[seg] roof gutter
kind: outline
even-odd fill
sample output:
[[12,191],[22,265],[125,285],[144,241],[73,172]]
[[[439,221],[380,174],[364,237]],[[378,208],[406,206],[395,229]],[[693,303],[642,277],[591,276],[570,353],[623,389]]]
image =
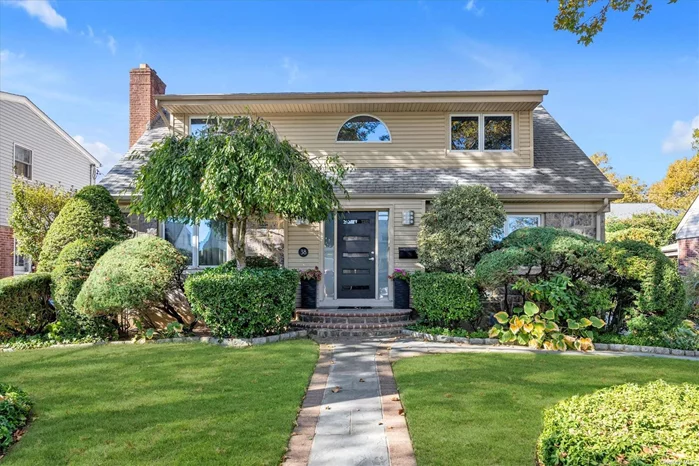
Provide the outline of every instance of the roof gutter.
[[[608,202],[609,199],[617,199],[624,196],[620,193],[599,193],[577,194],[552,193],[540,194],[529,194],[525,193],[521,194],[516,193],[508,194],[496,194],[498,198],[504,200],[551,200],[555,201],[562,200],[591,200],[595,201],[604,200]],[[397,193],[395,194],[381,193],[374,194],[360,193],[350,195],[350,198],[369,199],[431,199],[441,194],[436,192],[434,193]]]

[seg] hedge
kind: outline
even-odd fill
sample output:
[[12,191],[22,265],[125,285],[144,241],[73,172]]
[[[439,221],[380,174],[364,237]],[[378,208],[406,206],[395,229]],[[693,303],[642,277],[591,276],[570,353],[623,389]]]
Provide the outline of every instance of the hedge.
[[281,333],[289,326],[295,309],[296,291],[299,284],[298,273],[293,270],[277,268],[231,270],[216,268],[194,274],[185,281],[185,294],[191,305],[193,314],[198,317],[202,318],[214,336],[222,338],[229,337],[250,338]]
[[50,296],[51,276],[47,273],[33,273],[24,275],[0,279],[0,337],[7,337],[36,334],[41,332],[48,324],[54,320],[55,314],[49,302]]
[[632,240],[606,243],[602,249],[606,261],[614,271],[615,285],[620,292],[627,291],[630,295],[628,324],[629,329],[638,334],[658,336],[664,331],[668,331],[679,325],[689,312],[684,285],[675,263],[669,259],[658,249],[646,243]]
[[145,311],[166,301],[167,294],[177,283],[185,266],[185,259],[172,244],[163,239],[149,235],[143,235],[120,243],[109,250],[98,260],[75,301],[75,307],[78,311],[88,315],[110,314],[115,315],[123,311]]
[[571,397],[544,411],[543,431],[539,438],[537,446],[538,459],[543,466],[614,465],[621,464],[638,465],[699,464],[699,386],[691,384],[672,385],[660,380],[642,386],[627,384],[600,390],[591,394]]
[[51,272],[60,253],[65,246],[78,239],[89,239],[105,237],[118,241],[124,240],[132,236],[118,205],[104,187],[95,185],[82,188],[64,207],[49,229],[43,244],[38,265],[38,271]]
[[465,274],[437,272],[426,273],[422,272],[415,272],[411,277],[410,283],[414,309],[418,312],[422,324],[432,326],[442,326],[450,328],[454,328],[463,322],[472,319],[478,315],[481,309],[481,303],[479,293],[472,278]]
[[99,238],[95,239],[80,239],[68,244],[61,252],[56,260],[52,275],[52,295],[63,331],[68,336],[76,337],[88,335],[105,338],[111,335],[113,329],[109,321],[101,319],[86,318],[82,315],[75,312],[74,302],[98,259],[118,243],[114,240],[109,238]]
[[26,425],[32,405],[28,395],[20,389],[9,384],[0,383],[0,459],[7,449],[14,441],[14,432]]

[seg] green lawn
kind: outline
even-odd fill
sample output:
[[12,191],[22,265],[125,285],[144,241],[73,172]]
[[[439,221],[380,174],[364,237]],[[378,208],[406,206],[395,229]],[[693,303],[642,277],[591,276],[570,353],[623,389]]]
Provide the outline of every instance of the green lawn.
[[542,427],[542,411],[559,400],[577,394],[589,393],[603,387],[630,382],[643,383],[661,378],[672,383],[689,382],[699,384],[699,362],[693,361],[632,357],[563,356],[558,354],[539,353],[535,354],[461,354],[421,356],[398,361],[394,369],[419,465],[501,465],[514,466],[535,464],[535,446]]
[[303,396],[318,357],[318,346],[310,340],[299,340],[243,349],[225,348],[203,344],[173,344],[110,346],[68,349],[46,349],[0,354],[0,381],[17,384],[29,394],[35,403],[35,417],[24,437],[11,448],[2,464],[13,465],[193,464],[278,465],[283,455]]

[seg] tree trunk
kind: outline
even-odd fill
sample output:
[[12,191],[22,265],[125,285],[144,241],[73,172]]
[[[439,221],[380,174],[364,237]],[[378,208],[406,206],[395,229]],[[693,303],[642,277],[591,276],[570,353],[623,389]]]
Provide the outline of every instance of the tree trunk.
[[228,245],[232,250],[237,262],[237,268],[241,269],[245,267],[246,263],[245,250],[246,252],[245,242],[247,223],[247,218],[237,218],[228,221],[227,235],[228,239]]

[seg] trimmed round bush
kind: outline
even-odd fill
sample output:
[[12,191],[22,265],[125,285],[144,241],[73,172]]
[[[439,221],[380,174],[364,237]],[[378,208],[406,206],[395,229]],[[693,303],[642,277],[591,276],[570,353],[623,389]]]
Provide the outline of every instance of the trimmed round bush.
[[79,312],[89,315],[117,315],[123,311],[146,311],[153,307],[157,307],[167,300],[167,294],[176,286],[185,267],[185,258],[166,240],[151,235],[143,235],[123,242],[111,248],[98,260],[88,278],[83,285],[75,301],[75,307]]
[[617,288],[631,291],[629,299],[633,302],[628,304],[630,316],[628,323],[629,329],[638,334],[653,336],[658,336],[664,331],[668,331],[679,325],[687,316],[689,312],[684,284],[675,264],[658,249],[644,242],[628,240],[606,243],[602,249],[606,261],[615,273]]
[[600,390],[588,395],[576,396],[560,402],[544,412],[543,431],[538,440],[537,451],[540,464],[550,466],[616,465],[620,464],[637,465],[699,464],[699,386],[690,384],[672,385],[660,380],[642,386],[627,384]]
[[10,384],[0,383],[0,457],[5,453],[14,440],[14,432],[26,425],[32,406],[29,396],[22,390]]
[[458,186],[444,192],[435,198],[421,218],[418,239],[418,244],[420,261],[427,271],[458,272],[465,272],[472,269],[481,253],[492,245],[494,236],[501,235],[506,216],[502,204],[491,190],[481,184],[471,186]]
[[295,309],[296,293],[299,282],[298,271],[279,268],[246,268],[242,270],[228,270],[217,268],[193,274],[185,282],[185,294],[191,305],[193,314],[204,321],[214,336],[222,338],[227,337],[251,338],[281,333],[289,327]]
[[471,277],[465,274],[434,272],[429,273],[421,272],[415,272],[410,279],[413,307],[418,312],[422,325],[446,327],[452,329],[478,316],[481,309],[480,297],[474,281]]
[[55,318],[55,314],[49,303],[50,296],[51,276],[47,273],[32,273],[24,275],[0,279],[0,338],[17,336],[38,334]]
[[[278,268],[279,264],[274,260],[270,258],[263,256],[257,256],[250,256],[246,257],[246,267],[251,268]],[[236,261],[231,261],[234,267],[236,265]]]
[[104,187],[95,185],[82,188],[63,208],[49,229],[43,244],[39,260],[38,271],[52,272],[57,258],[64,247],[75,240],[82,239],[108,238],[117,241],[121,241],[131,237],[132,235],[117,204]]
[[91,318],[79,313],[75,312],[74,302],[98,259],[118,243],[114,240],[109,238],[99,238],[95,239],[81,239],[71,242],[62,250],[57,259],[52,274],[52,295],[54,302],[63,331],[68,336],[78,337],[89,335],[97,337],[109,337],[113,332],[113,326],[110,321],[102,318]]

